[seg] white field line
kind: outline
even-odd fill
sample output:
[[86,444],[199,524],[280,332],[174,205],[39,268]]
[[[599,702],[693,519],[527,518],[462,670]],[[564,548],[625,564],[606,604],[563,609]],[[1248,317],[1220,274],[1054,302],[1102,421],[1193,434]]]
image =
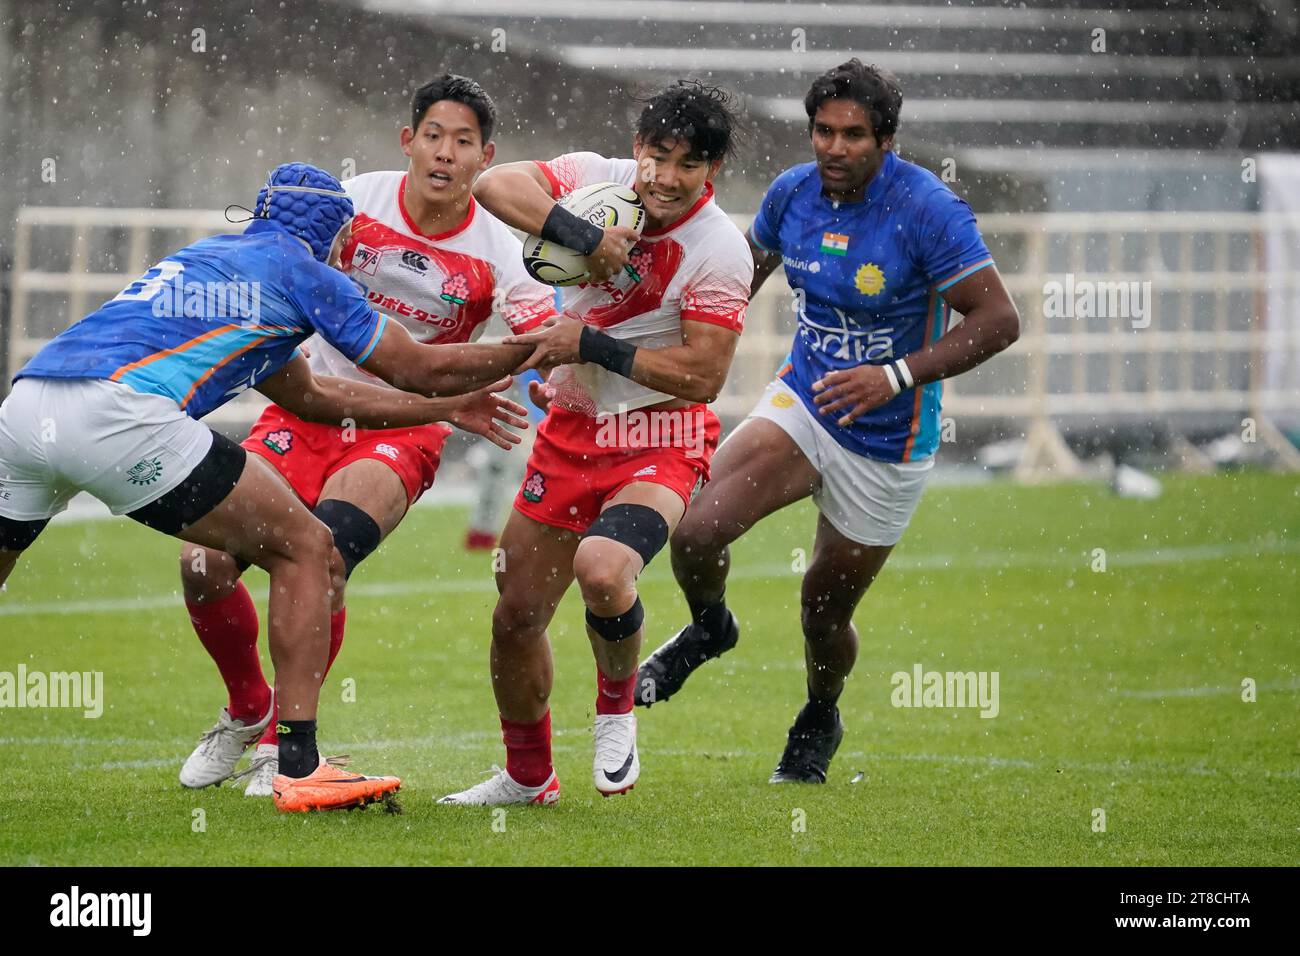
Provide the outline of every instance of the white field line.
[[[1238,778],[1300,780],[1300,769],[1283,770],[1179,764],[1156,761],[1134,761],[1120,760],[1109,763],[1038,762],[1010,757],[917,753],[888,754],[851,751],[837,754],[836,775],[844,778],[861,773],[867,774],[871,763],[919,763],[980,768],[990,770],[1107,774]],[[433,748],[444,751],[480,751],[486,746],[498,746],[499,733],[475,735],[456,735],[442,739],[420,738],[403,741],[388,740],[347,744],[349,750],[384,752],[402,748]],[[733,749],[722,751],[651,747],[647,755],[677,758],[776,761],[780,749],[775,743],[769,750]],[[75,763],[70,768],[112,771],[180,767],[185,755],[174,757]],[[557,744],[551,748],[558,755],[581,755],[589,752],[589,744]]]
[[[959,556],[940,554],[901,556],[892,559],[887,566],[892,571],[996,570],[1018,568],[1076,568],[1082,573],[1090,573],[1091,553],[1054,553],[1013,551]],[[1108,568],[1177,564],[1186,562],[1300,553],[1300,541],[1266,539],[1236,544],[1210,544],[1111,552],[1106,557]],[[38,603],[0,603],[0,616],[70,615],[132,612],[183,607],[179,590],[167,594]],[[495,584],[488,572],[489,558],[483,558],[483,576],[431,581],[360,582],[348,588],[348,602],[399,596],[495,592]],[[766,580],[798,577],[789,562],[772,562],[732,568],[730,580]],[[665,560],[646,573],[642,579],[654,583],[672,579]]]

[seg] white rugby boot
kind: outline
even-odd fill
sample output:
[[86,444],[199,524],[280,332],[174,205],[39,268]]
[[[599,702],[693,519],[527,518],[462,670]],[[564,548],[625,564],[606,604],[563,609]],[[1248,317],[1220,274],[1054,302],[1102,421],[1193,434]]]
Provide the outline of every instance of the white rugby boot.
[[232,776],[238,778],[249,775],[249,780],[245,787],[244,793],[245,797],[273,797],[272,781],[278,773],[278,744],[259,744],[249,765],[245,770]]
[[219,714],[217,723],[202,735],[197,746],[184,763],[179,775],[180,783],[187,788],[200,788],[220,783],[230,777],[243,752],[261,737],[275,711],[274,689],[266,715],[255,724],[246,724],[242,721],[232,719],[227,708],[223,707]]
[[444,796],[436,802],[442,804],[488,806],[519,804],[553,805],[558,801],[560,794],[560,785],[554,769],[546,782],[539,787],[528,787],[518,783],[503,769],[495,767],[490,771],[494,775],[487,780],[466,790]]
[[593,766],[593,778],[597,790],[606,797],[627,792],[632,789],[639,776],[640,764],[636,743],[636,719],[633,713],[623,714],[597,715],[595,719],[595,754]]

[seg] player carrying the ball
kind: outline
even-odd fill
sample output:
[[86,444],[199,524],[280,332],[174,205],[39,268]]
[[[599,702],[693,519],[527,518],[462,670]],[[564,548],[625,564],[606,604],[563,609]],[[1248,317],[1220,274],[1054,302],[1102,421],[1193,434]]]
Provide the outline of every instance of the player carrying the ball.
[[[409,161],[405,170],[364,173],[341,184],[356,207],[356,216],[341,243],[339,267],[363,286],[370,305],[421,343],[455,346],[478,338],[491,314],[499,314],[514,332],[530,330],[554,314],[554,289],[531,278],[523,266],[520,241],[473,200],[470,186],[493,159],[496,108],[481,86],[467,77],[445,74],[414,91],[410,125],[401,130],[400,144]],[[392,533],[418,498],[433,484],[449,429],[444,423],[385,429],[358,428],[355,423],[305,421],[291,410],[272,404],[256,422],[242,447],[274,468],[331,532],[343,559],[344,579]],[[244,750],[257,741],[244,794],[270,797],[279,748],[271,687],[263,674],[258,646],[258,616],[252,597],[240,578],[247,564],[220,550],[185,547],[180,557],[185,599],[193,627],[221,673],[230,698],[214,726],[204,734],[179,773],[182,785],[195,788],[217,784],[231,776]],[[324,338],[309,341],[313,371],[353,381],[377,381]],[[529,345],[475,345],[481,379],[495,380],[529,357]],[[346,620],[344,581],[338,581],[331,608],[329,653],[322,680],[342,647]],[[497,426],[487,437],[507,450],[520,439]]]
[[719,449],[712,479],[696,499],[671,539],[672,566],[692,612],[692,621],[641,665],[636,703],[647,706],[674,696],[695,668],[735,646],[740,630],[724,599],[730,545],[763,517],[811,495],[820,510],[813,555],[802,584],[802,625],[807,666],[807,701],[789,731],[786,748],[770,780],[822,783],[844,730],[836,705],[859,648],[852,614],[908,524],[926,482],[939,441],[941,381],[981,364],[1018,338],[1019,318],[966,203],[929,171],[900,159],[892,150],[902,99],[895,77],[854,59],[818,77],[804,99],[815,161],[790,168],[772,183],[748,234],[755,265],[754,291],[782,262],[795,295],[798,329],[791,353],[753,411]]
[[[465,392],[482,384],[497,346],[424,346],[371,309],[357,286],[328,264],[354,211],[336,178],[313,166],[295,162],[275,168],[258,195],[252,222],[243,234],[208,237],[169,255],[107,303],[53,339],[22,368],[0,410],[0,585],[50,521],[81,490],[152,529],[262,567],[270,575],[270,647],[275,664],[281,729],[274,794],[278,810],[300,811],[361,805],[397,790],[400,780],[343,771],[319,756],[315,732],[321,673],[326,662],[330,592],[343,567],[327,526],[305,509],[273,469],[199,420],[250,387],[314,422],[336,422],[349,415],[364,427],[417,426],[454,417],[479,434],[494,432],[499,418],[525,425],[496,394],[509,380],[461,399],[421,398]],[[297,347],[315,333],[382,382],[400,382],[419,396],[357,381],[314,376]]]
[[[587,632],[597,664],[594,783],[603,795],[627,792],[640,772],[632,699],[644,617],[636,579],[679,521],[696,486],[707,477],[720,425],[707,406],[722,389],[741,331],[753,269],[743,236],[713,200],[712,182],[732,148],[735,119],[728,94],[696,83],[680,82],[647,101],[633,138],[633,159],[609,159],[590,152],[569,153],[547,162],[515,162],[487,172],[475,187],[475,197],[509,224],[589,256],[590,279],[564,298],[565,315],[547,321],[540,331],[504,339],[538,346],[529,364],[554,369],[545,390],[551,399],[501,542],[505,565],[496,577],[500,596],[492,619],[491,676],[506,747],[506,768],[487,780],[440,802],[459,804],[555,803],[560,787],[552,762],[549,700],[553,673],[547,627],[560,600],[576,576],[586,608]],[[644,204],[648,225],[639,239],[622,226],[603,229],[563,209],[555,200],[581,187],[605,182],[633,187]]]

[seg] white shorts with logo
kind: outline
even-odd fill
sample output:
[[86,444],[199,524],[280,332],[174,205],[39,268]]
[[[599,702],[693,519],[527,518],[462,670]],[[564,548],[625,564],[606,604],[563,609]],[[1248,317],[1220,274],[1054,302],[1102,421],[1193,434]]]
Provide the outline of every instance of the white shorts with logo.
[[821,484],[812,496],[821,512],[838,532],[852,541],[869,546],[890,546],[898,543],[918,504],[934,462],[933,457],[918,462],[892,463],[875,460],[852,452],[840,445],[816,419],[796,393],[781,379],[771,382],[747,419],[763,418],[774,422],[789,435],[821,477]]
[[175,401],[162,396],[140,393],[120,383],[94,379],[21,378],[0,407],[0,516],[20,521],[44,520],[64,510],[72,496],[84,490],[105,503],[115,515],[122,515],[147,505],[178,486],[206,456],[214,440],[210,428],[182,412]]

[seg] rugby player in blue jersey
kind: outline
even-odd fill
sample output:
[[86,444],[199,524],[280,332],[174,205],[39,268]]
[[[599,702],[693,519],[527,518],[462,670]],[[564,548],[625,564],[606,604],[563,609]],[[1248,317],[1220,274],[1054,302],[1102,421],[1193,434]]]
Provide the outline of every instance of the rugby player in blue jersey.
[[[504,442],[519,441],[502,423],[526,428],[523,408],[495,394],[510,383],[498,380],[532,354],[532,347],[477,344],[425,346],[372,310],[359,286],[327,263],[354,211],[351,201],[333,175],[296,162],[277,167],[259,193],[252,223],[243,234],[207,237],[165,258],[113,299],[53,339],[17,373],[13,389],[0,407],[0,585],[53,516],[79,491],[89,492],[118,513],[186,541],[222,550],[263,568],[270,576],[270,642],[282,730],[274,801],[281,810],[330,809],[367,803],[397,789],[399,779],[348,773],[320,759],[316,744],[317,703],[327,650],[331,578],[342,580],[343,563],[326,526],[305,508],[274,470],[198,420],[250,386],[307,420],[385,429],[446,421]],[[369,373],[417,395],[339,378],[314,377],[297,346],[316,333]]]
[[801,618],[807,667],[807,701],[795,720],[771,782],[823,782],[844,732],[837,704],[859,649],[852,614],[908,524],[927,480],[939,440],[941,381],[977,366],[1017,340],[1020,320],[966,204],[931,172],[898,158],[893,149],[903,95],[894,76],[854,59],[818,77],[804,99],[815,161],[787,169],[770,185],[748,235],[755,266],[752,292],[781,264],[794,293],[798,327],[790,354],[750,415],[717,450],[711,479],[691,505],[671,539],[672,564],[693,619],[639,668],[636,701],[641,707],[671,698],[698,666],[735,646],[740,627],[724,601],[730,544],[765,516],[811,495],[820,510],[812,558],[802,583]]

